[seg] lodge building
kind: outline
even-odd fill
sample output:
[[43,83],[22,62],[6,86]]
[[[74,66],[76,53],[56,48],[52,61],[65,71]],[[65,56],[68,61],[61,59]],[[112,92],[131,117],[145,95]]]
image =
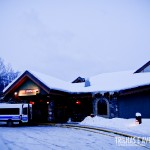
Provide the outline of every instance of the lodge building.
[[10,103],[27,103],[32,104],[33,121],[38,122],[66,122],[70,119],[73,121],[81,121],[87,116],[92,114],[97,115],[104,117],[111,118],[117,117],[122,118],[134,118],[136,112],[140,112],[143,118],[150,118],[150,61],[136,71],[130,71],[110,73],[106,73],[102,74],[86,79],[79,77],[71,83],[65,82],[47,75],[46,75],[32,71],[25,71],[16,79],[5,88],[3,92],[4,93],[4,97],[3,101]]

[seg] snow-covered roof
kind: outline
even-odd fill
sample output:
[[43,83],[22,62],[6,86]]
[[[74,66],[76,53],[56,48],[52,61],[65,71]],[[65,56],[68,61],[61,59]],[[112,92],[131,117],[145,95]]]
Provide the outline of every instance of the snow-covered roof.
[[[133,69],[132,71],[126,71],[110,73],[103,73],[96,76],[94,76],[90,78],[89,79],[91,86],[87,87],[84,87],[83,83],[83,90],[81,87],[80,90],[83,92],[92,92],[105,91],[103,92],[110,91],[118,91],[133,88],[146,85],[150,85],[150,73],[134,73]],[[79,88],[77,89],[79,90]]]
[[[51,89],[55,89],[56,90],[70,92],[69,88],[71,85],[71,83],[63,81],[59,79],[53,77],[46,74],[41,73],[39,72],[28,70],[29,74],[30,72],[31,74],[45,85]],[[24,72],[23,72],[21,73],[20,73],[18,77],[14,80],[6,87],[5,88],[3,91],[4,92],[10,87],[22,76]]]
[[59,90],[61,91],[70,92],[70,88],[72,84],[68,82],[61,80],[45,74],[33,71],[29,71],[33,76],[34,74],[34,76],[48,87],[51,89]]
[[[110,73],[103,73],[93,77],[89,78],[90,86],[85,87],[85,83],[72,83],[63,81],[42,73],[37,72],[33,71],[29,71],[31,74],[51,89],[68,92],[86,93],[87,92],[106,92],[110,91],[110,92],[123,90],[137,87],[146,85],[150,85],[150,73],[134,73],[134,70],[130,71],[126,71]],[[16,79],[6,87],[3,91],[4,93],[19,77]]]

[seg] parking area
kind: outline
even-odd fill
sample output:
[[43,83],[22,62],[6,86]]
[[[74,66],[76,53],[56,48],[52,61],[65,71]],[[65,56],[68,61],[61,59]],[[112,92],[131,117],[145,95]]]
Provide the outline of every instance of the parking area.
[[[91,133],[91,132],[73,129],[69,128],[65,128],[49,126],[44,126],[24,127],[11,127],[11,128],[3,126],[0,126],[0,134],[1,132],[0,140],[0,144],[2,149],[5,150],[38,150],[42,149],[47,150],[63,150],[61,149],[69,150],[84,149],[89,150],[110,149],[130,149],[132,148],[130,147],[121,147],[116,145],[115,137],[114,139],[113,137],[95,133]],[[144,148],[136,146],[131,149],[140,149],[138,150],[144,149]]]

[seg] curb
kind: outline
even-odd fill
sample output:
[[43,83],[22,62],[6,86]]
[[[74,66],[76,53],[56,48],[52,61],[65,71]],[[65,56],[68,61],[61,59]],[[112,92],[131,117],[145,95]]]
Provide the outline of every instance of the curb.
[[46,125],[46,126],[50,125],[48,126],[63,127],[76,127],[86,129],[90,129],[98,131],[102,131],[104,132],[111,133],[122,136],[126,137],[131,138],[142,141],[143,142],[149,142],[150,144],[150,140],[145,140],[147,139],[141,138],[143,137],[139,135],[139,137],[136,135],[129,134],[125,133],[122,132],[124,131],[116,131],[114,130],[101,127],[88,126],[86,125],[72,124],[66,123],[68,124],[54,123],[41,123],[43,124],[39,124],[39,126],[42,125],[40,126]]
[[90,129],[100,131],[111,133],[122,136],[136,139],[137,140],[144,141],[145,142],[149,142],[150,143],[149,139],[148,141],[145,139],[141,137],[143,136],[138,137],[138,136],[125,133],[124,133],[121,131],[116,131],[109,129],[98,127],[89,126],[81,125],[67,124],[56,124],[56,126],[60,126],[73,127],[77,127],[85,129]]

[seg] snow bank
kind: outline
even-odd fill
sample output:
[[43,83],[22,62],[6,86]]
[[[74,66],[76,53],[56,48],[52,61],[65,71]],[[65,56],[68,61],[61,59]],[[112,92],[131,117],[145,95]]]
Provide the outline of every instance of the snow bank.
[[92,117],[89,116],[87,117],[79,124],[84,125],[89,125],[98,127],[102,127],[106,128],[113,129],[121,131],[129,132],[132,133],[130,132],[137,134],[150,136],[150,131],[149,127],[150,123],[150,119],[142,119],[142,124],[136,124],[135,119],[127,119],[117,118],[109,119],[101,117],[96,116],[92,118]]

